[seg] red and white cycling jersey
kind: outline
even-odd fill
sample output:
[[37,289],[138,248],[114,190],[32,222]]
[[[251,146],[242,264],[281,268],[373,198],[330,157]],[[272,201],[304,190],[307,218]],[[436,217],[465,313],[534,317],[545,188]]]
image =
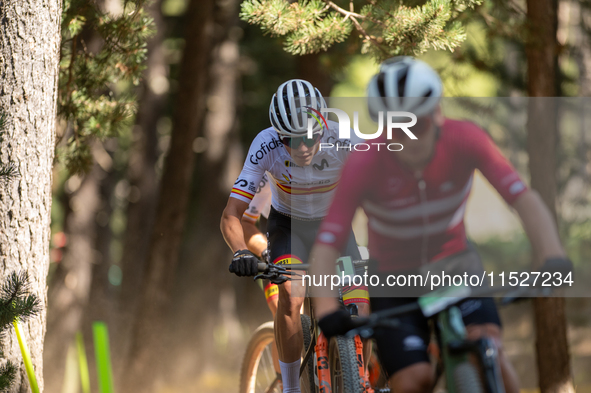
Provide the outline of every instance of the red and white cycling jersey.
[[280,212],[303,218],[321,218],[325,216],[340,178],[341,171],[345,162],[351,151],[351,145],[362,141],[352,133],[351,139],[339,139],[338,132],[338,123],[328,120],[328,129],[325,130],[320,143],[332,143],[334,147],[320,150],[315,154],[310,165],[303,167],[296,165],[287,151],[279,140],[277,132],[271,127],[264,130],[257,135],[251,145],[241,173],[234,185],[230,196],[250,204],[266,172],[270,181],[273,207]]
[[384,149],[353,153],[344,168],[341,181],[337,190],[339,197],[334,200],[317,236],[317,241],[341,250],[345,245],[353,216],[357,207],[362,206],[368,218],[369,249],[373,258],[379,261],[379,271],[384,272],[410,268],[460,252],[467,248],[464,220],[467,199],[472,185],[474,170],[478,169],[494,187],[508,204],[512,204],[527,189],[517,172],[497,148],[488,134],[473,123],[446,119],[430,163],[417,177],[397,159],[396,153]]

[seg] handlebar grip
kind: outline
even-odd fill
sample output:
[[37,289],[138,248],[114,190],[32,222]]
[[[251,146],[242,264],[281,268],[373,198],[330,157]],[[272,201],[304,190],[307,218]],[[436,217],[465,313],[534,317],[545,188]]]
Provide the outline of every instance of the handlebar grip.
[[[265,272],[268,268],[268,267],[267,263],[263,262],[259,262],[257,265],[257,269],[259,273],[261,273]],[[231,273],[235,273],[235,272],[231,263],[229,266],[229,272]]]
[[259,273],[263,273],[263,272],[267,271],[268,267],[268,264],[265,262],[259,262],[257,266],[258,270]]

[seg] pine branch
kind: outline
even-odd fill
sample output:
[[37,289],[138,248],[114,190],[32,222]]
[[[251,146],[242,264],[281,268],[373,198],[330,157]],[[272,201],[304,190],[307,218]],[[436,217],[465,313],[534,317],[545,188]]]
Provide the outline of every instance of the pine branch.
[[12,163],[9,164],[0,166],[0,179],[4,184],[5,185],[9,182],[18,178],[19,178],[18,168],[17,168],[16,164]]
[[[17,179],[19,176],[17,165],[13,163],[3,164],[0,161],[0,181],[5,186],[11,181]],[[0,112],[0,143],[3,141],[7,126],[8,121],[6,113]]]
[[0,366],[0,391],[4,392],[9,389],[16,377],[17,371],[18,370],[14,363],[8,361],[2,366]]
[[25,271],[18,274],[15,272],[11,273],[0,289],[0,331],[5,329],[17,318],[24,320],[37,314],[40,309],[40,304],[38,298],[34,295],[29,295],[30,287],[28,273]]
[[285,37],[286,41],[285,50],[291,53],[301,55],[326,50],[335,44],[345,41],[350,35],[354,27],[360,34],[363,42],[362,53],[367,53],[379,60],[395,55],[410,54],[417,55],[431,48],[454,51],[467,37],[459,19],[465,12],[481,4],[483,0],[441,0],[407,1],[393,0],[385,1],[367,0],[359,12],[355,12],[353,0],[349,2],[349,11],[338,5],[335,0],[301,0],[291,3],[285,0],[247,0],[242,3],[241,18],[251,24],[258,24],[267,33]]
[[[129,125],[136,111],[136,99],[134,95],[120,92],[122,85],[139,85],[147,54],[147,39],[154,34],[154,22],[144,9],[145,0],[128,0],[124,2],[124,12],[116,17],[103,13],[96,3],[85,0],[65,0],[62,18],[62,41],[60,66],[58,114],[66,123],[73,136],[65,141],[65,146],[60,145],[57,149],[56,156],[66,166],[70,173],[84,173],[91,168],[93,159],[89,145],[94,139],[103,140],[110,137],[117,137],[129,129]],[[83,38],[101,40],[100,48],[95,52],[89,51]]]

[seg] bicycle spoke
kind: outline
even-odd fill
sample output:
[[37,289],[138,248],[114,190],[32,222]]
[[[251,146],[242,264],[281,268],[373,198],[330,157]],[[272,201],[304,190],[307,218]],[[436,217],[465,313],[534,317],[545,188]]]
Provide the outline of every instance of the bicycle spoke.
[[[272,352],[271,347],[270,345],[265,348],[266,359],[266,363],[269,365],[265,365],[265,369],[267,378],[267,381],[273,381],[273,375],[275,374],[273,365]],[[271,374],[269,377],[269,373]]]
[[258,359],[254,383],[255,393],[262,393],[273,392],[280,393],[281,380],[279,376],[276,375],[272,355],[272,343],[266,346],[261,352]]
[[265,392],[266,393],[271,393],[275,391],[275,389],[279,387],[280,380],[279,376],[276,376],[276,377]]

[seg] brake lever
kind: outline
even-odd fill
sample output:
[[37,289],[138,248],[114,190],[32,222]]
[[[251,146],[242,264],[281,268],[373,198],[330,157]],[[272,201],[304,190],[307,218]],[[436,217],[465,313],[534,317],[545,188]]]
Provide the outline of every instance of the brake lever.
[[254,281],[258,280],[259,279],[267,279],[273,283],[279,285],[291,279],[277,274],[261,273],[263,274],[259,274],[254,277]]
[[538,296],[546,297],[550,295],[554,287],[546,287],[537,286],[533,287],[524,287],[518,288],[508,293],[501,298],[500,305],[507,305],[512,303],[520,299],[525,299],[523,295],[529,292],[534,296],[528,296],[528,298],[532,298]]
[[291,280],[291,278],[283,277],[284,276],[280,276],[269,280],[271,281],[271,282],[277,285],[283,284],[285,282]]

